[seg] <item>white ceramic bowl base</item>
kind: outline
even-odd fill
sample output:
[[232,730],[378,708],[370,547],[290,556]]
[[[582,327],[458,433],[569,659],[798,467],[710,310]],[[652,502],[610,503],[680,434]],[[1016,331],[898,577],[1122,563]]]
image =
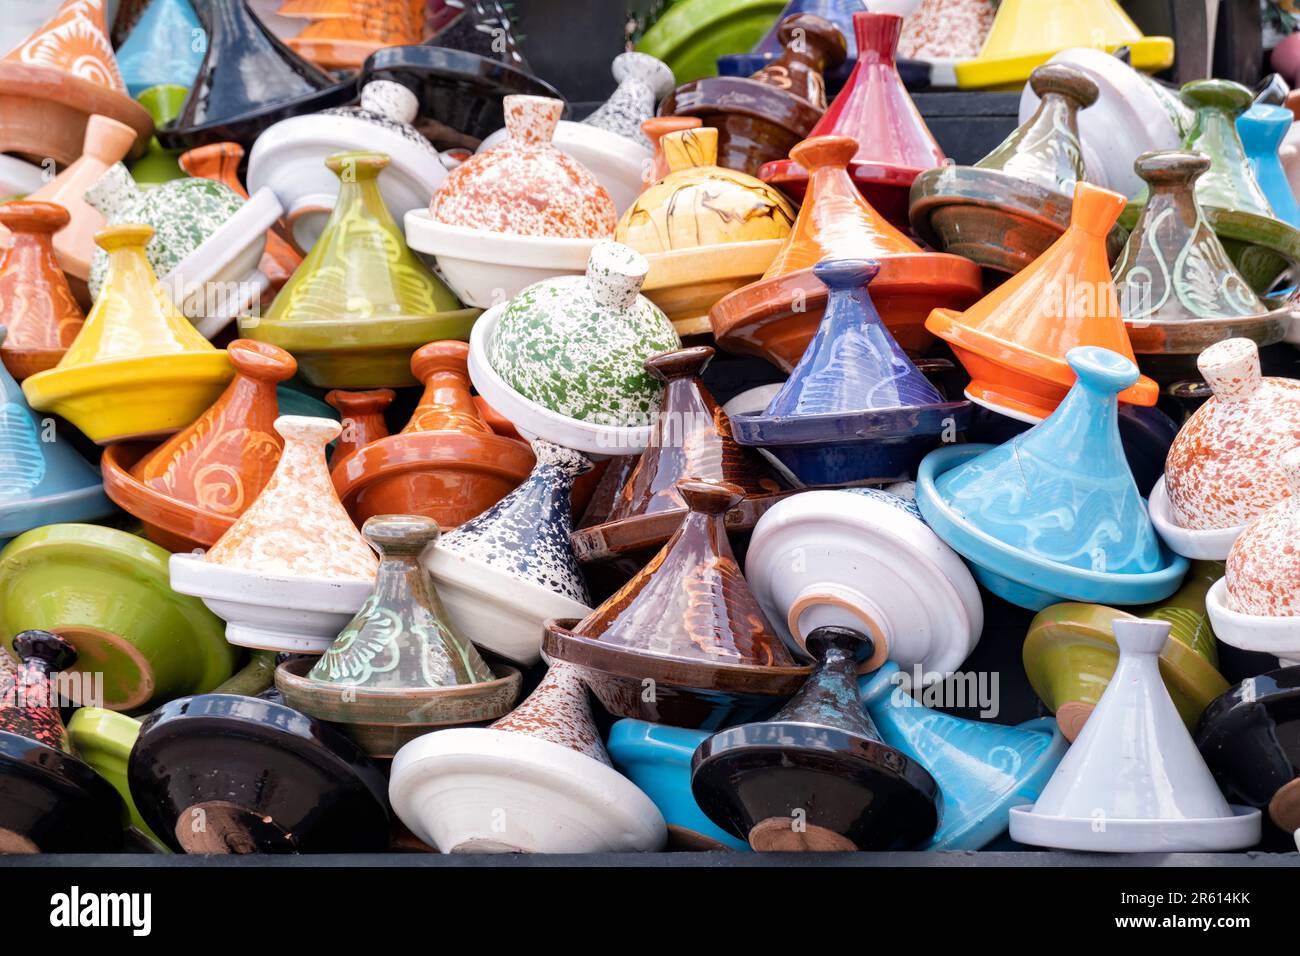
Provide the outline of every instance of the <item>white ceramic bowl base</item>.
[[1244,650],[1270,654],[1279,657],[1284,667],[1300,663],[1300,617],[1271,617],[1241,613],[1229,608],[1226,578],[1219,578],[1206,595],[1206,607],[1215,635],[1225,643]]
[[746,558],[745,577],[766,615],[789,645],[803,652],[804,637],[819,626],[845,626],[867,633],[876,642],[875,654],[863,667],[872,671],[890,659],[906,672],[920,664],[928,684],[957,669],[977,644],[983,625],[983,610],[978,588],[964,561],[935,535],[918,516],[891,502],[852,492],[821,490],[794,495],[774,505],[755,525]]
[[1192,530],[1183,528],[1176,524],[1166,488],[1165,479],[1163,473],[1153,487],[1148,500],[1148,514],[1159,536],[1172,551],[1189,559],[1222,561],[1226,559],[1236,538],[1245,530],[1246,525],[1225,529]]
[[391,161],[379,178],[379,188],[389,212],[399,223],[406,212],[424,207],[445,178],[448,170],[430,151],[379,125],[347,115],[317,113],[289,118],[274,125],[259,136],[249,155],[247,180],[250,191],[268,187],[277,196],[292,224],[292,238],[302,251],[309,251],[321,234],[337,200],[339,178],[324,163],[330,155],[347,151],[384,152]]
[[489,405],[513,424],[523,437],[529,440],[541,438],[599,459],[642,453],[651,439],[652,426],[620,427],[594,424],[563,416],[523,396],[507,383],[491,366],[488,360],[489,346],[506,305],[502,304],[489,309],[476,320],[471,332],[468,362],[469,375],[476,390]]
[[423,841],[443,852],[595,853],[659,850],[666,842],[666,827],[660,811],[638,787],[610,766],[559,744],[518,733],[479,728],[458,728],[429,733],[401,747],[392,763],[389,794],[394,813]]
[[1018,843],[1070,850],[1112,852],[1221,852],[1249,848],[1259,841],[1261,830],[1260,810],[1233,805],[1233,817],[1177,821],[1050,817],[1033,814],[1031,806],[1016,806],[1010,810],[1010,837]]
[[[637,199],[645,183],[644,179],[653,160],[652,151],[616,133],[583,123],[561,120],[558,124],[552,141],[555,146],[584,166],[607,191],[620,215]],[[482,141],[476,152],[482,152],[504,141],[508,132],[503,128],[493,133]]]
[[267,188],[252,194],[239,210],[161,280],[164,287],[187,316],[205,337],[212,338],[235,319],[251,310],[269,286],[269,280],[258,268],[265,249],[266,234],[284,211],[275,195]]
[[212,612],[227,622],[226,635],[229,644],[257,649],[299,653],[323,653],[360,608],[372,590],[372,582],[276,577],[207,563],[203,558],[189,554],[173,554],[168,562],[172,588],[179,593],[200,597]]
[[602,239],[538,237],[487,232],[439,223],[432,219],[425,207],[407,212],[403,223],[409,248],[435,257],[438,270],[452,290],[465,305],[485,309],[504,303],[533,283],[558,275],[584,275],[591,250]]
[[544,622],[549,619],[585,618],[593,609],[527,581],[521,581],[476,560],[442,550],[435,545],[427,550],[420,560],[432,578],[453,630],[477,646],[519,664],[530,666],[540,661]]

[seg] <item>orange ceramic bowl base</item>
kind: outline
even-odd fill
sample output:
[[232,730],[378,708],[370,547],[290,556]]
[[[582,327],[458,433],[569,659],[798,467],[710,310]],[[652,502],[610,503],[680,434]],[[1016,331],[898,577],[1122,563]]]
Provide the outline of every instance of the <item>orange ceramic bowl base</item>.
[[342,502],[358,526],[375,514],[413,514],[433,518],[444,530],[463,523],[493,505],[526,479],[536,461],[525,443],[495,435],[445,431],[441,432],[416,432],[389,436],[355,451],[335,467],[332,477]]
[[147,443],[128,443],[109,446],[101,458],[101,470],[106,494],[118,506],[141,521],[146,538],[169,551],[178,552],[210,548],[235,521],[235,517],[216,514],[162,494],[137,480],[130,472],[137,462],[155,446]]
[[[820,323],[826,300],[826,289],[809,268],[749,285],[722,299],[709,312],[716,343],[727,351],[763,357],[787,372],[793,370]],[[964,309],[983,294],[980,267],[960,257],[938,253],[917,253],[882,257],[880,272],[871,284],[871,298],[887,327],[902,348],[917,355],[925,351],[934,340],[925,323],[932,310],[943,305]]]
[[129,158],[142,155],[154,131],[153,119],[144,107],[126,94],[45,65],[0,60],[0,151],[20,154],[40,163],[47,157],[66,167],[82,155],[86,124],[92,114],[104,115],[130,126],[138,133]]
[[[959,313],[949,309],[935,309],[926,323],[928,329],[947,342],[972,379],[965,392],[969,399],[994,410],[1023,420],[1040,421],[1052,413],[1074,383],[1074,374],[1065,361],[1042,355],[982,334],[958,323]],[[1119,400],[1132,404],[1149,406],[1155,404],[1159,396],[1159,385],[1143,375],[1137,383],[1119,394]]]
[[[918,168],[893,164],[851,161],[846,169],[857,190],[873,208],[906,235],[910,233],[909,210],[909,194],[912,183],[922,170]],[[776,187],[795,202],[802,203],[807,190],[808,174],[804,168],[789,158],[766,164],[760,171],[759,178]]]

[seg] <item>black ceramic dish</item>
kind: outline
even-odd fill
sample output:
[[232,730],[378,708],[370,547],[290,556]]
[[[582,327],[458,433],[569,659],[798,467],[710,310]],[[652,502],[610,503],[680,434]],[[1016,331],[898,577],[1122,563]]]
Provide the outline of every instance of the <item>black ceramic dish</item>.
[[18,734],[0,731],[0,853],[117,852],[123,847],[122,800],[110,784],[78,758]]
[[1196,744],[1230,803],[1266,809],[1272,822],[1288,834],[1300,829],[1300,665],[1271,671],[1240,683],[1211,703],[1202,716],[1196,732]]
[[371,55],[363,65],[360,78],[361,87],[374,78],[396,81],[412,90],[420,100],[418,128],[438,148],[471,147],[504,125],[503,97],[514,94],[564,98],[553,87],[532,75],[501,62],[464,51],[427,45],[385,47]]
[[277,702],[234,695],[209,694],[172,700],[145,719],[128,763],[128,779],[136,805],[148,826],[175,850],[193,853],[239,853],[380,852],[388,847],[390,823],[386,778],[356,744],[325,724]]
[[719,826],[761,850],[884,850],[916,846],[935,832],[943,799],[936,780],[918,763],[884,743],[863,709],[857,688],[857,661],[868,642],[862,634],[839,627],[822,627],[807,635],[807,649],[819,661],[802,689],[773,720],[733,727],[716,733],[701,743],[692,757],[692,791],[701,809]]

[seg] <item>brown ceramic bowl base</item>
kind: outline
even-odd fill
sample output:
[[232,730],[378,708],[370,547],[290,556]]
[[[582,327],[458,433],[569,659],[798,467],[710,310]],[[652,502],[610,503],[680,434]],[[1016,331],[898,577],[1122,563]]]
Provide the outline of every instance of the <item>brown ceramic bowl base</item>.
[[144,107],[126,94],[48,66],[25,63],[0,61],[0,152],[16,153],[38,164],[50,157],[61,166],[69,165],[82,155],[86,124],[91,115],[103,115],[132,127],[138,133],[129,158],[142,155],[154,131],[153,119]]
[[[617,556],[643,551],[653,551],[665,544],[679,526],[688,512],[685,507],[586,527],[571,533],[570,540],[578,560],[585,563],[608,560]],[[777,494],[744,499],[725,514],[727,532],[751,531],[760,517],[776,503],[795,492],[785,491]]]
[[488,433],[430,431],[391,435],[365,446],[338,463],[331,474],[340,499],[358,526],[376,514],[413,514],[434,518],[445,531],[474,517],[507,495],[529,476],[535,460],[530,448],[523,442]]
[[136,479],[129,471],[154,446],[146,442],[108,445],[101,459],[101,471],[106,495],[122,509],[140,520],[146,537],[172,553],[211,548],[236,520],[234,516],[226,516],[202,510],[190,504],[159,493]]
[[493,681],[447,687],[382,689],[322,682],[310,678],[309,672],[318,660],[313,657],[297,657],[278,665],[275,684],[289,706],[309,715],[336,725],[372,757],[391,758],[403,744],[434,729],[481,724],[496,720],[509,712],[518,696],[522,678],[518,668],[502,664],[493,669],[501,676]]
[[[546,622],[542,649],[545,658],[561,660],[574,666],[609,714],[693,729],[714,729],[726,725],[770,717],[801,686],[811,672],[811,667],[777,667],[743,666],[659,657],[581,637],[572,631],[577,619]],[[653,685],[654,695],[645,693]]]
[[1268,804],[1268,814],[1273,823],[1284,831],[1290,833],[1300,830],[1300,777],[1278,789]]
[[692,830],[671,823],[667,825],[668,841],[666,849],[670,852],[735,852],[732,848],[721,842]]
[[[786,372],[792,371],[819,327],[828,293],[811,268],[752,284],[720,300],[709,313],[717,345],[728,351],[765,358]],[[917,253],[880,257],[881,269],[871,284],[871,299],[900,347],[911,353],[923,353],[935,339],[924,325],[933,308],[965,309],[982,295],[983,287],[979,266],[967,259],[942,253]]]
[[805,825],[801,830],[795,831],[791,817],[773,817],[759,822],[748,834],[748,843],[757,852],[854,852],[857,848],[849,839],[828,829],[815,825]]
[[[848,165],[847,172],[859,192],[874,209],[906,235],[912,229],[909,219],[909,196],[912,183],[923,171],[919,168],[888,164],[851,161]],[[785,158],[766,165],[759,173],[760,178],[779,189],[796,203],[802,203],[805,196],[808,182],[807,170],[792,160]]]

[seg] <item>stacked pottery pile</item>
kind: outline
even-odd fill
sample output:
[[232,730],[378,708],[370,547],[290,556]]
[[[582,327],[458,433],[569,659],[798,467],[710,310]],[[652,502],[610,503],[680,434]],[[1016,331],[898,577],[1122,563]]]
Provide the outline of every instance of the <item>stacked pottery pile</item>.
[[[613,59],[612,71],[618,86],[612,96],[581,122],[559,120],[552,141],[555,146],[589,171],[611,197],[617,211],[626,210],[646,184],[646,163],[652,156],[653,144],[641,127],[653,118],[658,104],[673,88],[673,74],[664,63],[644,53],[626,52]],[[502,129],[485,138],[479,146],[479,152],[495,147],[510,137],[509,129]]]
[[1291,493],[1281,458],[1300,442],[1300,386],[1292,379],[1262,376],[1257,345],[1249,339],[1238,338],[1221,341],[1203,351],[1196,362],[1214,395],[1186,422],[1170,448],[1163,476],[1150,493],[1150,514],[1155,527],[1172,550],[1191,558],[1225,560],[1236,538],[1253,521]]
[[668,315],[681,337],[709,334],[708,310],[722,297],[762,276],[788,237],[796,216],[795,208],[775,190],[752,177],[717,165],[717,129],[705,128],[671,133],[658,140],[668,167],[667,173],[640,195],[621,217],[614,238],[645,255],[650,268],[642,288],[645,294]]
[[552,141],[564,104],[559,100],[533,96],[508,96],[505,103],[507,140],[474,156],[451,172],[433,197],[428,210],[408,212],[405,225],[412,248],[434,256],[442,273],[461,300],[477,307],[492,307],[537,280],[581,272],[595,243],[613,234],[617,212],[609,194],[582,165],[558,149]]
[[723,166],[756,176],[765,163],[786,158],[792,146],[809,136],[827,108],[823,71],[844,61],[846,51],[844,37],[833,24],[813,14],[802,13],[786,18],[779,30],[784,49],[780,56],[750,77],[707,77],[682,84],[662,101],[660,112],[665,115],[693,116],[719,131],[717,154]]
[[[908,229],[908,192],[918,173],[944,163],[945,157],[908,94],[898,74],[894,59],[903,19],[895,14],[856,12],[852,20],[860,58],[848,82],[807,136],[812,137],[851,137],[857,146],[846,160],[848,176],[867,202],[895,227]],[[777,156],[757,174],[793,197],[802,201],[814,169],[791,151],[789,157]]]
[[710,321],[717,344],[725,350],[767,358],[782,369],[792,369],[814,336],[825,308],[827,289],[813,274],[814,265],[823,260],[872,259],[880,261],[880,271],[872,281],[872,299],[887,327],[902,348],[919,353],[933,342],[925,327],[926,318],[934,308],[967,306],[977,298],[982,288],[978,265],[955,255],[922,251],[910,238],[885,219],[859,193],[847,172],[859,145],[847,137],[829,136],[807,140],[791,149],[791,158],[810,173],[806,193],[792,232],[762,278],[720,299],[710,311]]
[[411,353],[430,340],[467,337],[478,310],[463,308],[439,278],[408,247],[387,208],[378,183],[391,161],[382,153],[346,152],[333,154],[324,163],[340,182],[337,204],[309,253],[276,297],[267,315],[245,315],[240,318],[241,335],[282,347],[294,355],[307,382],[321,388],[366,388],[417,384],[410,374]]

